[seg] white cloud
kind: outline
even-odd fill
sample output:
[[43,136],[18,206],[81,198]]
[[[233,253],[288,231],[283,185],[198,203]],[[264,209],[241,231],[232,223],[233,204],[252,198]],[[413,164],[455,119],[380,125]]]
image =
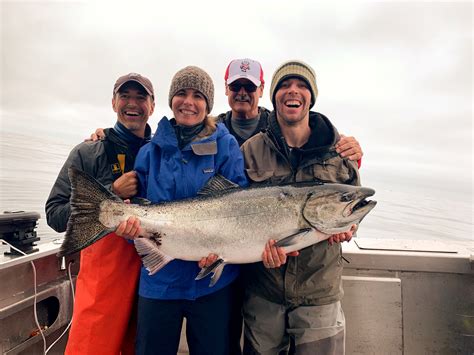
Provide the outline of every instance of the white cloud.
[[[283,61],[290,58],[301,58],[315,67],[321,93],[316,106],[342,127],[344,131],[362,137],[364,145],[379,144],[378,136],[403,135],[407,125],[415,124],[415,129],[427,128],[423,139],[442,140],[448,135],[451,141],[450,128],[439,130],[446,120],[457,120],[453,127],[470,127],[461,142],[472,141],[472,4],[468,2],[348,2],[322,5],[309,0],[292,3],[285,1],[232,3],[216,1],[127,2],[123,1],[5,1],[1,3],[1,99],[2,117],[19,117],[37,127],[39,122],[68,125],[75,128],[66,131],[78,132],[81,123],[89,133],[97,119],[103,125],[115,119],[109,105],[113,83],[120,74],[132,71],[143,73],[153,81],[157,95],[157,107],[152,123],[169,112],[167,97],[170,80],[178,69],[191,64],[203,67],[215,79],[215,113],[228,110],[227,101],[223,91],[224,68],[233,57],[250,57],[263,63],[267,85],[261,104],[271,107],[268,92],[273,70]],[[415,138],[410,136],[406,144],[416,146]],[[12,127],[13,122],[3,122],[2,126]],[[455,153],[457,147],[447,147]],[[463,148],[461,154],[470,154]]]

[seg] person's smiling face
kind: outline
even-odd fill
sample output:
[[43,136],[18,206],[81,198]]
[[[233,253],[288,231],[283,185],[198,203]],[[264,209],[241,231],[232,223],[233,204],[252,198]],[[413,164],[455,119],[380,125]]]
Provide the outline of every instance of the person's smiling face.
[[293,78],[288,78],[281,82],[275,95],[275,105],[277,116],[284,124],[293,125],[304,120],[307,115],[308,117],[311,103],[311,92],[307,83],[303,80],[295,77]]
[[207,115],[207,103],[204,95],[200,91],[193,89],[181,89],[173,96],[171,106],[177,124],[184,126],[192,126],[201,123]]
[[245,79],[239,79],[226,86],[226,95],[234,117],[246,119],[247,118],[255,118],[258,114],[258,107],[259,99],[262,95],[263,91],[263,84],[258,87],[249,80]]
[[117,120],[133,133],[138,136],[143,136],[147,122],[154,109],[154,101],[141,85],[135,82],[131,81],[122,86],[118,92],[114,96],[112,100],[113,111],[117,113]]

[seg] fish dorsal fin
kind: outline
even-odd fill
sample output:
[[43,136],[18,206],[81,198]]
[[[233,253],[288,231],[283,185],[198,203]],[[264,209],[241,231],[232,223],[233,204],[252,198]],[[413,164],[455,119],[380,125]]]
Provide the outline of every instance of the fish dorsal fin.
[[226,190],[240,188],[240,186],[227,179],[223,175],[217,174],[210,179],[203,188],[199,189],[198,195],[202,196],[206,196],[215,194],[219,192],[226,191]]

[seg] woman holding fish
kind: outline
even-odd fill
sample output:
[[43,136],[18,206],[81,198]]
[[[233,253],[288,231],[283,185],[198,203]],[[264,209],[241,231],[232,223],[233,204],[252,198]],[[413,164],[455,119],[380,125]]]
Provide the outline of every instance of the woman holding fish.
[[[159,122],[157,130],[151,142],[142,148],[136,160],[135,167],[139,181],[139,195],[155,203],[182,199],[195,196],[211,177],[218,174],[241,186],[247,185],[242,158],[237,141],[223,125],[215,123],[214,119],[209,116],[213,106],[214,87],[212,80],[207,73],[198,67],[189,66],[176,73],[172,80],[169,93],[169,104],[173,112],[174,118],[170,120],[165,117]],[[137,354],[177,354],[183,318],[187,319],[187,339],[190,352],[196,354],[228,354],[228,328],[232,296],[230,286],[237,276],[239,266],[231,265],[227,266],[214,287],[209,287],[209,277],[199,280],[194,279],[201,269],[195,261],[172,260],[157,273],[151,276],[146,269],[142,267],[139,287],[138,326],[136,350]],[[131,218],[118,227],[117,234],[137,238],[139,230],[139,221]]]

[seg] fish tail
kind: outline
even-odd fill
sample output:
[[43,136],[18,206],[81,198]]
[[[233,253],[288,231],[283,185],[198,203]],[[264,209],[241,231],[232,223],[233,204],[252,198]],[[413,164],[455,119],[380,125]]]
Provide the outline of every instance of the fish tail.
[[100,203],[106,199],[121,200],[110,192],[91,176],[86,173],[75,168],[69,168],[68,173],[71,184],[71,194],[70,203],[71,211],[64,239],[57,256],[66,256],[77,252],[92,244],[108,234],[114,231],[114,229],[109,229],[99,221],[100,207]]

